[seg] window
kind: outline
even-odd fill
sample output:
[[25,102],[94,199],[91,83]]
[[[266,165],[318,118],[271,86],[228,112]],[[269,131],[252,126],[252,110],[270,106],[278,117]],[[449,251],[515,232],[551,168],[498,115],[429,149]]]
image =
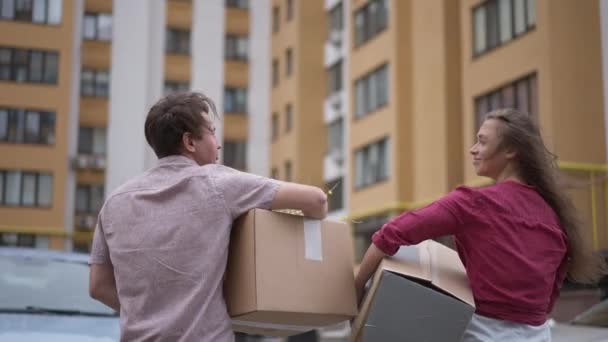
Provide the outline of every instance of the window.
[[14,81],[20,83],[39,83],[56,84],[58,76],[58,53],[49,51],[20,49],[14,48],[0,47],[0,81]]
[[106,154],[106,129],[98,127],[79,127],[78,146],[78,153],[85,155],[98,155],[102,156]]
[[167,95],[172,93],[181,92],[185,92],[189,91],[190,87],[188,82],[176,81],[165,81],[164,86],[164,95]]
[[355,258],[356,262],[360,262],[372,241],[372,235],[384,225],[390,218],[385,215],[377,215],[375,216],[371,216],[359,221],[354,224],[354,230]]
[[329,12],[328,14],[329,32],[335,31],[339,31],[338,32],[343,30],[343,7],[342,2],[340,2],[332,8]]
[[225,55],[225,59],[230,60],[235,60],[246,61],[248,58],[248,37],[244,35],[227,35],[226,38]]
[[355,46],[359,46],[377,35],[387,27],[388,15],[388,0],[371,0],[367,4],[356,11],[355,16]]
[[272,118],[272,140],[273,142],[277,140],[279,135],[279,117],[277,113],[273,113]]
[[277,33],[279,31],[280,25],[280,12],[279,8],[275,6],[274,8],[273,6],[273,12],[272,21],[273,21],[272,25],[273,29],[273,33]]
[[276,179],[280,178],[279,177],[279,173],[278,175],[279,172],[277,168],[272,168],[271,173],[271,178]]
[[285,53],[285,60],[286,58],[285,69],[286,77],[290,76],[292,74],[293,68],[293,50],[292,48],[288,48]]
[[278,60],[274,59],[272,63],[272,77],[273,87],[278,85],[279,81],[279,64]]
[[168,28],[166,32],[166,53],[183,54],[190,54],[190,31],[182,29]]
[[52,204],[52,175],[47,173],[29,171],[11,170],[0,170],[0,205],[8,206],[29,207],[50,207]]
[[475,119],[475,135],[483,121],[486,114],[491,111],[502,108],[514,108],[519,110],[532,116],[538,116],[537,81],[536,74],[532,74],[508,84],[504,86],[477,97],[475,100],[475,110],[476,114]]
[[286,20],[289,21],[293,19],[294,13],[294,0],[286,0]]
[[341,155],[343,152],[343,135],[344,137],[343,119],[339,118],[331,123],[327,126],[327,132],[328,136],[327,140],[328,148],[328,153],[331,154],[336,153]]
[[0,20],[7,20],[22,21],[40,24],[46,24],[53,25],[60,24],[62,11],[62,0],[0,0]]
[[103,204],[104,196],[104,185],[84,184],[78,184],[76,189],[76,193],[75,210],[77,214],[96,214],[100,211]]
[[355,158],[355,186],[357,189],[377,183],[386,180],[389,175],[389,169],[388,140],[386,138],[378,142],[366,146],[356,151]]
[[84,17],[83,26],[83,39],[90,40],[111,41],[112,37],[112,15],[108,13],[85,13]]
[[222,147],[223,155],[223,159],[224,165],[228,166],[235,169],[242,170],[246,170],[246,150],[247,146],[245,141],[232,141],[226,140]]
[[384,65],[359,79],[355,82],[355,114],[356,118],[359,118],[382,107],[388,103],[388,65]]
[[226,0],[226,6],[228,7],[242,9],[248,9],[249,7],[249,0]]
[[328,193],[328,211],[333,211],[338,210],[343,208],[343,196],[344,198],[342,186],[343,178],[338,178],[338,179],[328,182],[325,187],[326,187],[327,191],[331,190],[331,194]]
[[55,144],[55,113],[51,112],[26,109],[6,108],[0,107],[0,143],[32,144],[51,145]]
[[[9,233],[3,232],[5,233],[0,233],[0,246],[23,247],[29,247],[31,248],[36,247],[36,242],[37,238],[35,234],[13,233]],[[37,239],[42,239],[39,235]]]
[[287,104],[285,107],[285,132],[287,133],[291,131],[292,126],[293,122],[292,123],[293,117],[293,113],[292,106],[291,104]]
[[285,164],[285,181],[290,182],[292,181],[292,162],[290,161],[286,161]]
[[328,95],[331,95],[342,90],[343,85],[342,84],[342,61],[340,60],[333,65],[328,68],[327,73],[328,84],[327,87],[328,91]]
[[535,28],[536,24],[536,5],[535,0],[488,0],[473,9],[473,55],[476,56],[491,50]]
[[247,88],[225,88],[224,97],[224,113],[247,113]]
[[109,74],[107,70],[101,70],[83,69],[81,72],[81,96],[109,97]]

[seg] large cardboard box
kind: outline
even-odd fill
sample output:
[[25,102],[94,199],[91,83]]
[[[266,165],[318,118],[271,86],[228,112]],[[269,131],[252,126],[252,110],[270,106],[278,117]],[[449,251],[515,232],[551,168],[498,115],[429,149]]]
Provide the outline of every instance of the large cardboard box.
[[456,252],[434,241],[426,241],[416,246],[402,247],[396,255],[383,260],[374,276],[372,284],[364,299],[360,312],[353,324],[351,339],[357,341],[437,341],[443,342],[460,341],[465,330],[474,312],[474,303],[465,270]]
[[353,245],[349,227],[345,223],[328,220],[313,220],[299,216],[256,209],[249,212],[235,222],[231,237],[228,266],[224,286],[224,292],[228,310],[232,318],[234,331],[271,336],[287,336],[338,323],[353,318],[357,312],[353,267]]

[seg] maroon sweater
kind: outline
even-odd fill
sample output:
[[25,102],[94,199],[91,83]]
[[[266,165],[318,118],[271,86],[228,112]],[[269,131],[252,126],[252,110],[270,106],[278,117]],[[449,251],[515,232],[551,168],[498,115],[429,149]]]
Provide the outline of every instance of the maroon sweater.
[[384,225],[373,237],[373,243],[386,254],[393,255],[401,245],[415,245],[425,240],[447,235],[454,235],[458,252],[467,272],[475,301],[477,313],[492,318],[533,325],[542,325],[551,311],[565,277],[567,268],[567,238],[560,225],[557,215],[534,188],[512,181],[505,181],[489,187],[477,188],[460,187],[436,202],[424,208],[403,214]]

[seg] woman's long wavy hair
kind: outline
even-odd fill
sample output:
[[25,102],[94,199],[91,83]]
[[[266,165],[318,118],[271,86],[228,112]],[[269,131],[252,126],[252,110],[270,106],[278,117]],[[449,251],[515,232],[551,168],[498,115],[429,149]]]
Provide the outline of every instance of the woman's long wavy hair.
[[538,192],[553,209],[559,218],[562,227],[568,239],[568,278],[574,282],[586,284],[597,282],[606,272],[606,266],[605,261],[592,251],[582,238],[581,231],[582,225],[578,218],[575,207],[567,194],[559,189],[559,171],[557,165],[557,157],[546,148],[537,126],[529,116],[513,109],[499,109],[486,114],[485,120],[493,119],[502,122],[502,127],[498,131],[502,139],[500,148],[511,148],[516,152],[519,175],[525,183],[535,187]]

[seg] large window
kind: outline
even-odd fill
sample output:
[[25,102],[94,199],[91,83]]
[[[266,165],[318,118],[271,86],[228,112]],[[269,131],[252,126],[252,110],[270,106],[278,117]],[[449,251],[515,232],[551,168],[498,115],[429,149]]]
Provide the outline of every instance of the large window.
[[51,112],[26,109],[4,108],[0,106],[0,142],[15,143],[51,145],[55,144],[55,113]]
[[277,33],[279,31],[280,25],[280,11],[279,7],[275,6],[276,7],[273,7],[272,21],[273,33]]
[[330,66],[327,70],[327,79],[328,83],[327,85],[328,95],[331,95],[342,90],[343,85],[342,74],[342,62],[341,60]]
[[274,59],[272,63],[272,81],[273,87],[277,86],[279,82],[279,61],[276,59]]
[[37,50],[20,49],[16,48],[0,47],[0,81],[12,81],[22,83],[38,83],[57,84],[58,72],[59,56],[57,52]]
[[84,17],[83,28],[83,35],[84,39],[90,40],[94,40],[109,41],[112,39],[112,15],[107,13],[85,13]]
[[479,55],[491,50],[535,28],[536,24],[536,0],[488,0],[473,9],[473,32],[474,34],[473,55]]
[[332,8],[328,13],[328,22],[329,32],[336,31],[340,32],[343,28],[343,7],[342,2],[340,2]]
[[279,116],[277,113],[273,113],[272,116],[272,117],[271,138],[273,142],[277,140],[279,135]]
[[52,202],[53,176],[48,173],[14,170],[0,170],[0,205],[7,206],[30,207],[50,207]]
[[383,65],[383,66],[360,78],[355,83],[355,116],[359,118],[382,107],[388,103],[388,93],[389,89],[388,84],[388,65]]
[[78,146],[78,153],[85,155],[97,155],[102,156],[106,154],[106,129],[98,127],[79,127]]
[[356,151],[355,156],[355,186],[357,189],[377,183],[388,179],[389,175],[389,144],[386,138],[378,142],[366,146]]
[[289,21],[293,19],[294,13],[295,8],[294,10],[295,3],[294,5],[295,0],[286,0],[286,20]]
[[190,54],[190,31],[188,30],[182,29],[168,28],[166,32],[166,53],[183,54]]
[[76,189],[76,193],[75,210],[77,214],[97,214],[101,208],[103,204],[104,196],[104,185],[78,184]]
[[249,0],[226,0],[226,5],[227,7],[243,9],[248,9],[249,7]]
[[165,81],[164,84],[164,95],[167,95],[172,93],[181,92],[185,92],[189,91],[190,87],[188,82],[176,81]]
[[331,190],[331,193],[329,193],[327,198],[328,202],[328,211],[333,211],[337,210],[342,209],[344,204],[343,201],[344,194],[343,193],[343,185],[342,187],[343,178],[338,178],[338,179],[328,182],[326,186],[327,191]]
[[101,70],[83,69],[81,72],[81,96],[109,97],[109,72],[106,70]]
[[538,99],[537,78],[535,73],[510,83],[500,88],[489,92],[475,98],[475,128],[476,126],[475,135],[481,125],[486,114],[491,111],[502,108],[512,108],[517,109],[532,116],[538,116]]
[[291,161],[287,161],[284,163],[285,173],[285,181],[289,182],[293,181],[293,168],[292,163]]
[[292,74],[293,70],[293,50],[292,48],[288,48],[285,52],[285,71],[286,77],[288,77]]
[[224,99],[224,113],[247,113],[247,88],[225,88]]
[[292,104],[287,104],[285,107],[285,133],[287,133],[291,131],[293,123],[293,108]]
[[246,61],[248,58],[248,37],[245,35],[227,35],[226,38],[225,55],[225,59],[229,60],[233,60]]
[[387,27],[388,15],[388,0],[371,0],[368,4],[357,10],[355,14],[355,46],[359,46],[374,37],[381,32]]
[[223,155],[223,159],[224,165],[240,170],[246,170],[246,150],[247,146],[246,142],[242,141],[232,141],[228,140],[224,142],[222,147]]
[[328,154],[343,154],[343,144],[344,130],[343,119],[339,118],[331,123],[327,127],[327,132],[328,136],[327,140],[328,148]]
[[62,13],[62,0],[0,0],[0,20],[9,20],[30,22],[40,24],[56,25],[61,23]]

